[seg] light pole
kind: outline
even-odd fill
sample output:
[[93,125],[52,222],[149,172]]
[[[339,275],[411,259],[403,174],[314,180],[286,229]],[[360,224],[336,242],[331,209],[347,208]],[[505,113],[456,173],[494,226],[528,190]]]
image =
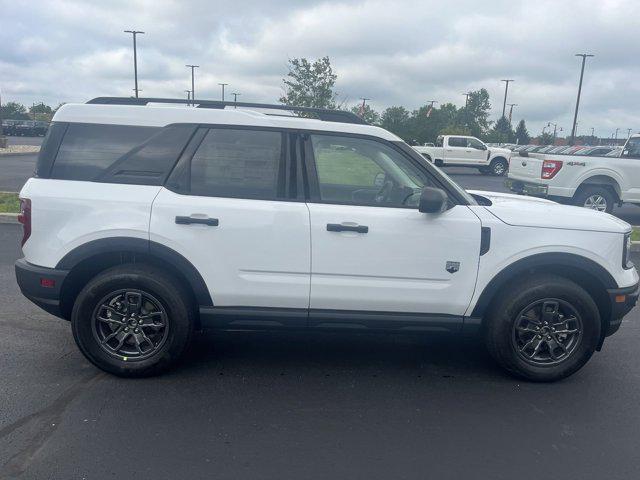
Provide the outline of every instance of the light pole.
[[509,83],[515,81],[512,79],[502,79],[501,82],[505,82],[505,90],[503,104],[502,117],[506,116],[505,115],[506,107],[507,95]]
[[427,118],[430,117],[431,114],[435,103],[439,103],[438,102],[434,100],[430,100],[426,102],[429,103],[429,108],[427,111]]
[[360,100],[362,100],[362,105],[361,103],[360,111],[359,115],[363,118],[365,113],[365,109],[366,103],[367,100],[371,100],[371,98],[365,98],[361,97]]
[[225,101],[225,86],[230,85],[227,83],[218,83],[222,88],[222,101]]
[[465,110],[468,106],[468,100],[471,93],[472,92],[467,92],[465,93],[461,93],[466,97],[465,102]]
[[191,69],[191,84],[192,86],[191,91],[191,95],[192,105],[196,105],[194,104],[195,98],[194,77],[194,72],[195,68],[199,68],[199,65],[184,65],[187,67]]
[[510,126],[512,123],[512,116],[513,108],[514,106],[518,106],[518,104],[511,103],[513,104],[508,104],[510,107],[509,114],[509,118],[508,118]]
[[616,128],[614,136],[614,140],[616,141],[616,145],[617,143],[619,128]]
[[628,132],[627,141],[630,137],[632,129],[630,128],[628,128],[627,131]]
[[130,30],[125,30],[124,33],[131,33],[133,38],[134,62],[134,86],[135,98],[138,98],[139,95],[137,69],[137,45],[136,40],[137,34],[146,34],[142,31]]
[[233,92],[232,94],[234,98],[234,108],[236,108],[235,104],[237,103],[237,97],[241,95],[241,93],[239,93]]
[[573,145],[575,141],[577,123],[577,119],[582,85],[585,66],[587,56],[588,57],[592,57],[595,55],[591,54],[582,53],[574,55],[578,57],[582,57],[581,71],[580,75],[578,92],[577,97],[575,110],[572,131],[570,140],[570,144]]
[[183,91],[187,94],[187,104],[189,104],[191,99],[190,94],[191,94],[191,90],[187,90],[189,89]]

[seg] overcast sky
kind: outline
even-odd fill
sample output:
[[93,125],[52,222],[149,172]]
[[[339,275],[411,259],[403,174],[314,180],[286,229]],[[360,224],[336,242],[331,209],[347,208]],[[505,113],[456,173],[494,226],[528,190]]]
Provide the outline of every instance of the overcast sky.
[[3,101],[36,102],[82,102],[99,95],[132,95],[133,79],[131,38],[126,29],[145,30],[138,43],[139,85],[145,96],[183,97],[191,82],[185,63],[200,64],[195,76],[197,98],[220,98],[219,82],[230,83],[226,92],[240,92],[242,101],[275,102],[280,95],[288,58],[329,56],[338,76],[336,87],[340,100],[354,105],[364,95],[378,111],[395,104],[414,109],[429,100],[464,104],[462,92],[483,87],[491,94],[493,120],[501,114],[504,86],[499,79],[512,78],[508,101],[515,104],[514,119],[525,118],[532,133],[538,133],[549,120],[570,131],[581,61],[573,55],[582,51],[597,55],[587,61],[579,118],[579,133],[589,133],[592,126],[600,136],[609,136],[618,126],[625,137],[627,127],[640,132],[640,0],[470,1],[305,1],[299,0],[195,1],[129,0],[76,1],[0,0],[0,89]]

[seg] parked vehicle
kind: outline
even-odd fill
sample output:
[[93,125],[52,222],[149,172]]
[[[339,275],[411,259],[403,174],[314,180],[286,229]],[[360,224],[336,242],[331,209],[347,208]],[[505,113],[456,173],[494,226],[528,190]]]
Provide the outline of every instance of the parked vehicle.
[[550,198],[561,201],[567,201],[579,206],[611,213],[615,204],[629,203],[640,204],[640,135],[634,135],[629,138],[619,158],[611,157],[562,154],[530,154],[511,163],[507,185],[514,192]]
[[613,147],[601,147],[595,146],[597,147],[586,147],[576,153],[576,155],[599,156],[603,156],[609,153],[613,150]]
[[490,148],[480,140],[474,137],[455,135],[444,135],[437,138],[436,147],[413,147],[422,155],[437,166],[461,166],[478,168],[481,172],[500,176],[505,174],[508,169],[508,163],[511,153],[510,149],[495,147]]
[[[17,282],[25,296],[50,313],[70,321],[74,338],[83,354],[101,369],[122,376],[150,375],[168,367],[184,353],[195,330],[202,328],[409,333],[448,332],[475,335],[485,342],[493,358],[509,372],[534,381],[558,380],[579,370],[619,325],[638,298],[638,274],[629,259],[631,226],[613,216],[533,198],[486,192],[466,192],[391,132],[367,124],[350,112],[255,104],[199,101],[198,108],[161,106],[187,101],[106,97],[60,107],[40,152],[35,175],[20,191],[23,258],[16,263]],[[282,116],[284,108],[306,116]]]
[[2,121],[3,134],[11,136],[45,136],[48,128],[48,122],[41,121],[19,120],[14,120],[8,119]]
[[622,153],[623,149],[622,147],[614,147],[612,151],[604,155],[607,157],[620,157]]

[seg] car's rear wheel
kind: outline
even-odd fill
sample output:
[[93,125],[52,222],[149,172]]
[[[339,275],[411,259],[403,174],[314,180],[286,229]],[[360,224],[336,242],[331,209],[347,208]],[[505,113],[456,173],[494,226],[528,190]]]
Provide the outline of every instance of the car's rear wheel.
[[532,381],[555,381],[566,377],[576,372],[588,361],[595,350],[600,337],[601,326],[598,308],[592,298],[582,287],[567,279],[553,275],[535,275],[529,279],[506,289],[491,305],[484,325],[485,341],[491,355],[500,365],[513,374]]
[[615,202],[615,198],[612,192],[607,187],[594,185],[580,188],[574,197],[574,204],[586,208],[604,212],[611,213]]
[[438,167],[442,167],[444,166],[444,162],[440,159],[436,159],[434,162],[434,164]]
[[151,266],[129,264],[115,267],[101,273],[88,282],[75,301],[71,320],[74,337],[82,353],[96,366],[110,373],[122,376],[146,376],[161,372],[176,362],[188,346],[194,327],[194,313],[183,287],[163,271]]

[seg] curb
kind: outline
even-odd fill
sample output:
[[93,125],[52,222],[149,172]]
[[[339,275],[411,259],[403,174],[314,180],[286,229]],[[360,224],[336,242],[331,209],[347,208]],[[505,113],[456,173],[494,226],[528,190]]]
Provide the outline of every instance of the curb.
[[16,213],[0,213],[0,224],[19,224],[18,219],[18,214]]

